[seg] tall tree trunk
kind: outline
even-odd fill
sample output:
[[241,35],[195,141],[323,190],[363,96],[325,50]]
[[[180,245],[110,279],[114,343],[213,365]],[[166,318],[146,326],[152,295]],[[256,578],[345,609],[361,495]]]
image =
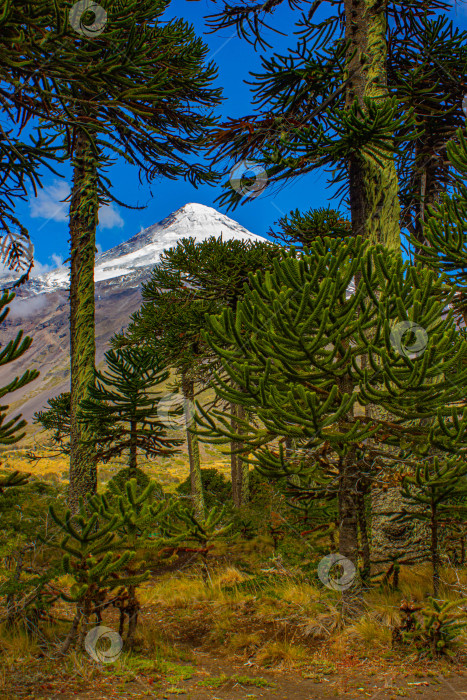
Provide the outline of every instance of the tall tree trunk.
[[[398,182],[393,154],[381,156],[382,166],[371,157],[356,152],[350,159],[348,165],[350,204],[353,233],[361,235],[375,243],[381,243],[392,249],[400,249],[400,206],[398,196]],[[346,88],[346,104],[348,108],[357,100],[361,108],[365,111],[364,98],[367,97],[379,104],[388,98],[386,61],[387,51],[387,39],[386,2],[382,0],[344,0],[346,22],[345,38],[350,41],[348,52],[347,75],[351,76]]]
[[433,571],[433,594],[436,598],[439,593],[440,576],[439,563],[438,527],[437,505],[432,498],[431,507],[431,555]]
[[359,551],[358,532],[358,487],[360,479],[360,474],[351,450],[348,455],[340,459],[339,470],[339,553],[351,562],[355,568],[355,579],[342,591],[343,597],[344,614],[351,614],[362,606],[362,592],[361,583],[358,572]]
[[[400,251],[400,221],[401,213],[398,195],[398,180],[393,154],[380,155],[381,164],[377,163],[372,157],[356,152],[350,159],[348,166],[350,202],[353,235],[360,235],[374,243],[380,243],[393,250]],[[386,14],[387,2],[383,0],[344,0],[346,24],[345,37],[349,42],[347,72],[350,77],[346,90],[346,105],[349,109],[356,99],[362,110],[366,110],[364,98],[369,98],[379,105],[389,98],[387,86],[387,25]],[[380,544],[384,541],[385,519],[372,520],[372,532],[379,528],[374,534]],[[400,490],[393,490],[394,511],[400,507]],[[367,415],[375,417],[377,412],[375,406],[367,406]],[[385,553],[378,551],[379,556]]]
[[205,520],[205,506],[201,470],[200,462],[199,443],[197,434],[190,431],[193,427],[193,423],[191,410],[194,400],[194,381],[190,379],[184,374],[182,377],[182,390],[184,397],[184,404],[188,454],[189,458],[191,485],[192,501],[196,517],[202,520]]
[[88,386],[92,382],[95,362],[95,317],[94,282],[95,239],[98,216],[97,159],[88,135],[80,130],[76,136],[72,194],[70,208],[70,234],[71,256],[70,293],[70,352],[71,356],[70,469],[68,504],[71,510],[75,512],[78,506],[79,498],[89,493],[95,493],[97,486],[97,473],[95,448],[88,443],[92,436],[92,430],[84,424],[78,422],[77,417],[79,402],[88,396]]
[[[349,560],[355,568],[355,574],[352,580],[345,583],[342,593],[343,612],[344,616],[352,616],[361,610],[363,603],[363,595],[359,571],[358,513],[358,503],[362,480],[359,466],[355,454],[355,449],[348,446],[345,455],[339,457],[338,497],[339,517],[339,554]],[[351,379],[345,375],[338,380],[340,393],[352,393],[354,388]],[[340,424],[353,417],[353,408],[339,420]]]
[[[237,490],[239,507],[246,505],[249,501],[249,465],[241,455],[237,455]],[[242,420],[245,420],[246,411],[242,405],[237,405],[237,417]],[[242,433],[242,428],[240,424],[237,424],[238,432]]]
[[362,580],[365,581],[369,580],[371,567],[370,550],[370,544],[368,534],[366,511],[366,501],[364,493],[358,493],[358,523],[360,535],[361,552],[363,561]]
[[137,425],[136,421],[131,421],[130,426],[130,443],[129,466],[129,478],[132,478],[136,471],[137,467]]
[[[239,475],[239,460],[238,455],[234,453],[238,445],[237,441],[232,440],[230,445],[231,451],[230,459],[231,467],[232,496],[234,507],[240,507],[241,489],[241,472]],[[230,411],[232,416],[231,421],[231,428],[233,432],[237,432],[237,423],[236,419],[238,406],[232,402],[230,405]]]

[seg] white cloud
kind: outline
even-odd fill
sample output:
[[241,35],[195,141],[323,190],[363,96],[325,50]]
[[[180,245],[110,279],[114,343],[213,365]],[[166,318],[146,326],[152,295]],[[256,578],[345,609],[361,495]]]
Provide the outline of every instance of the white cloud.
[[100,208],[99,213],[99,226],[103,229],[122,228],[124,225],[124,221],[115,205],[111,203]]
[[[30,274],[30,278],[34,278],[56,269],[63,267],[63,258],[55,253],[50,256],[54,264],[55,265],[44,264],[34,258],[34,265]],[[25,270],[20,271],[10,270],[2,263],[0,261],[0,277],[7,277],[13,279],[18,279]]]
[[[69,201],[63,201],[70,195],[70,187],[68,183],[64,181],[55,179],[51,185],[49,185],[38,191],[38,196],[30,201],[30,216],[33,218],[42,218],[48,221],[64,222],[68,222],[69,206]],[[124,221],[115,205],[112,203],[107,205],[102,206],[99,211],[99,226],[103,229],[123,228]]]
[[70,187],[65,181],[55,180],[52,184],[38,191],[38,196],[30,201],[30,216],[33,218],[42,218],[59,222],[64,222],[68,221],[69,202],[60,201],[67,198],[70,193]]
[[10,319],[19,318],[27,318],[40,312],[50,304],[46,294],[40,294],[40,295],[26,299],[15,298],[10,308]]
[[58,268],[63,266],[63,260],[62,256],[58,255],[54,253],[51,256],[52,259],[55,264],[56,268],[57,266]]
[[35,258],[34,265],[29,276],[33,278],[45,274],[55,268],[52,266],[47,264],[43,264]]

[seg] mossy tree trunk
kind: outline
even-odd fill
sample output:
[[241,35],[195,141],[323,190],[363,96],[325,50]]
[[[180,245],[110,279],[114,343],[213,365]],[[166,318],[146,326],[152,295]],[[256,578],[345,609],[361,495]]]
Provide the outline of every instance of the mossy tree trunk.
[[[245,458],[244,460],[241,455],[237,455],[237,470],[238,478],[237,495],[239,508],[245,505],[249,502],[249,465]],[[242,420],[245,420],[245,414],[246,416],[245,408],[240,404],[237,408],[237,417]],[[241,425],[238,425],[239,434],[242,430]],[[247,457],[246,453],[244,456]]]
[[437,504],[433,497],[431,503],[431,516],[430,520],[431,532],[431,547],[430,545],[433,571],[433,594],[436,598],[439,594],[440,578],[439,546],[438,541],[438,521]]
[[354,579],[346,584],[342,591],[343,608],[344,614],[351,615],[363,605],[361,581],[358,572],[359,553],[358,526],[358,486],[360,479],[360,474],[352,453],[340,458],[339,469],[339,554],[346,558],[354,565],[356,573]]
[[137,468],[137,421],[132,420],[130,424],[130,443],[129,466],[129,478],[133,478],[130,475],[135,473]]
[[[241,473],[239,476],[238,461],[239,463],[238,455],[234,453],[237,448],[237,441],[231,440],[230,445],[231,453],[230,457],[231,471],[232,495],[233,503],[235,507],[239,507],[240,503],[241,483]],[[231,422],[231,426],[232,432],[237,432],[237,423],[236,419],[237,413],[237,405],[233,403],[230,404]]]
[[[398,181],[393,154],[380,155],[381,163],[377,163],[375,159],[362,153],[354,153],[350,159],[348,166],[350,203],[353,233],[362,235],[377,243],[381,243],[392,249],[400,249],[400,205],[398,195]],[[344,0],[346,21],[345,37],[349,42],[347,71],[351,76],[346,89],[346,103],[349,108],[356,99],[363,110],[365,96],[379,103],[388,98],[386,61],[387,51],[387,38],[386,2],[378,0]]]
[[362,581],[368,581],[370,577],[371,565],[371,556],[370,543],[368,535],[368,530],[366,512],[366,506],[367,500],[364,493],[358,493],[358,523],[360,535],[361,554],[363,562],[362,577]]
[[185,420],[190,471],[192,500],[195,513],[197,518],[205,520],[205,506],[200,463],[199,441],[196,433],[190,431],[194,426],[194,422],[192,418],[192,408],[194,404],[194,381],[184,374],[182,380],[182,390],[184,398],[184,402]]
[[[356,457],[354,448],[341,445],[339,450],[340,454],[338,468],[339,472],[338,481],[339,539],[339,554],[349,560],[355,568],[355,575],[351,581],[347,582],[342,592],[343,614],[351,616],[361,609],[363,602],[363,595],[361,581],[359,574],[359,546],[358,507],[361,490],[362,476]],[[352,380],[345,376],[339,379],[339,391],[349,394],[353,392]],[[349,413],[340,419],[340,423],[353,417],[353,409],[351,408]]]
[[71,510],[76,511],[79,499],[89,493],[95,493],[97,486],[97,470],[95,450],[89,441],[93,437],[89,426],[79,422],[77,418],[79,402],[88,396],[88,388],[93,379],[95,360],[95,326],[94,271],[96,230],[98,217],[97,157],[90,136],[84,131],[78,131],[76,135],[72,192],[70,208],[70,235],[71,257],[70,290],[70,348],[71,360],[70,463],[70,479],[68,502]]

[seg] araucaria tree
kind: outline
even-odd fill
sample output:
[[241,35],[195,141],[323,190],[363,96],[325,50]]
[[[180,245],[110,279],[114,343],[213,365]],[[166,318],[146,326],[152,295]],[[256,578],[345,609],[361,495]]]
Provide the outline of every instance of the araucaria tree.
[[159,357],[163,358],[165,363],[176,371],[183,398],[185,418],[186,437],[191,479],[191,495],[196,516],[202,520],[205,516],[205,506],[201,475],[200,452],[192,410],[197,383],[204,381],[209,369],[209,360],[208,353],[213,354],[201,338],[201,332],[205,325],[205,314],[214,312],[219,306],[218,302],[200,299],[197,291],[187,286],[180,272],[161,264],[153,269],[149,282],[143,285],[142,292],[143,304],[140,310],[134,314],[124,336],[116,336],[114,344],[119,345],[130,342],[148,348],[154,347]]
[[159,414],[160,402],[166,392],[156,389],[169,377],[169,372],[152,350],[138,347],[127,347],[105,353],[106,367],[104,371],[95,370],[94,381],[89,390],[89,396],[80,403],[79,420],[95,425],[102,424],[102,429],[93,436],[98,458],[105,462],[113,457],[124,453],[128,454],[129,479],[137,468],[138,451],[143,452],[147,456],[172,456],[183,440],[168,437],[167,428]]
[[[207,133],[214,122],[211,110],[220,100],[220,90],[211,87],[217,71],[212,63],[205,63],[208,48],[195,35],[192,27],[180,19],[161,20],[169,5],[168,0],[108,0],[93,21],[92,11],[77,17],[68,3],[47,4],[39,1],[24,9],[28,18],[36,11],[42,35],[34,38],[28,54],[33,60],[19,64],[10,82],[15,89],[21,86],[23,104],[40,96],[46,106],[32,113],[41,118],[44,132],[57,134],[73,167],[73,181],[69,216],[71,255],[70,300],[71,373],[70,508],[77,508],[78,497],[96,489],[96,472],[92,436],[77,418],[78,404],[86,396],[93,377],[95,354],[94,323],[94,277],[95,239],[99,205],[115,200],[105,173],[117,155],[138,168],[148,182],[159,176],[175,179],[182,176],[194,184],[213,181],[216,177],[212,170],[193,161],[191,156],[202,152]],[[76,29],[70,37],[70,25]]]
[[[263,71],[251,74],[256,113],[229,120],[217,132],[215,162],[228,156],[238,161],[247,159],[264,166],[267,172],[269,189],[320,167],[332,172],[331,183],[341,185],[338,194],[345,193],[350,210],[353,232],[394,249],[400,247],[400,208],[395,160],[399,142],[393,135],[405,125],[404,142],[409,130],[413,135],[417,130],[413,117],[399,100],[398,86],[388,87],[387,71],[388,43],[388,19],[395,19],[400,32],[409,33],[415,19],[450,7],[441,0],[415,0],[405,3],[347,0],[330,3],[337,9],[317,21],[315,15],[322,2],[288,3],[294,9],[304,5],[308,10],[297,17],[299,41],[286,55],[276,54],[262,58]],[[280,0],[271,3],[246,5],[221,2],[222,9],[209,20],[214,30],[235,26],[242,37],[263,47],[269,46],[264,37],[264,29],[279,4],[286,4]],[[219,199],[233,207],[243,199],[227,182],[225,192]]]
[[[177,246],[164,252],[158,267],[149,283],[145,287],[145,298],[157,301],[159,289],[166,284],[174,284],[189,289],[188,301],[192,297],[191,320],[185,330],[179,330],[183,335],[183,341],[180,347],[192,354],[192,362],[198,353],[207,351],[202,349],[200,333],[204,325],[204,318],[200,324],[200,311],[209,312],[207,305],[225,306],[234,311],[244,292],[244,284],[248,283],[249,273],[259,270],[272,269],[273,260],[279,255],[280,247],[266,241],[224,240],[220,238],[211,237],[198,244],[194,238],[182,239]],[[233,499],[235,506],[240,507],[248,501],[248,465],[240,455],[242,449],[241,438],[231,442],[231,468]],[[230,419],[234,427],[238,418],[243,419],[243,406],[231,403]],[[187,383],[184,390],[187,397],[192,400],[193,386]],[[186,375],[188,382],[193,381]]]
[[426,220],[423,230],[424,243],[419,243],[416,239],[412,242],[418,246],[417,259],[425,266],[445,275],[449,283],[446,288],[445,292],[454,287],[457,291],[452,303],[466,324],[467,320],[467,236],[466,232],[467,210],[467,188],[462,180],[467,173],[467,139],[460,128],[456,133],[458,140],[458,145],[453,141],[448,142],[447,151],[450,161],[456,168],[458,175],[457,185],[451,195],[444,193],[440,196],[440,201],[428,207]]
[[419,504],[423,507],[417,512],[407,513],[404,509],[397,519],[401,521],[417,518],[428,523],[431,535],[429,547],[433,571],[433,596],[439,596],[440,574],[440,526],[447,528],[456,518],[456,504],[453,499],[464,499],[467,495],[467,464],[464,459],[452,458],[442,462],[436,457],[432,457],[417,466],[413,476],[405,475],[402,487],[402,494],[406,502]]
[[[338,469],[339,551],[357,567],[359,563],[358,499],[368,470],[361,466],[382,459],[385,466],[397,465],[401,447],[420,454],[441,435],[436,444],[450,445],[439,422],[446,415],[453,421],[453,411],[462,416],[463,407],[455,403],[463,395],[467,374],[465,363],[467,344],[456,328],[450,313],[443,317],[444,303],[437,299],[443,284],[432,271],[404,263],[401,257],[381,246],[373,247],[359,237],[343,241],[327,239],[313,243],[303,254],[293,250],[274,263],[274,273],[250,275],[250,285],[235,311],[226,308],[220,316],[210,317],[210,329],[205,338],[220,357],[229,382],[217,374],[213,385],[219,397],[255,410],[258,426],[242,421],[241,435],[231,429],[229,418],[220,411],[205,412],[199,404],[200,421],[207,435],[222,435],[251,445],[254,461],[271,475],[282,476],[293,471],[277,439],[288,435],[300,441],[312,459],[313,451],[325,446]],[[357,576],[352,586],[343,593],[347,604],[360,592]],[[403,336],[408,324],[417,331],[416,350],[411,350],[414,340]],[[376,405],[382,410],[365,415],[365,406]],[[352,279],[357,283],[353,292],[349,288]],[[423,424],[419,419],[434,419]]]

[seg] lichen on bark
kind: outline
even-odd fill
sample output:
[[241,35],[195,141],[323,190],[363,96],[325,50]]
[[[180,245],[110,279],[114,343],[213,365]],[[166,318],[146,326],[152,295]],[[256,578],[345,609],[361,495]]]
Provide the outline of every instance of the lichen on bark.
[[77,415],[80,401],[88,396],[88,387],[93,380],[95,361],[95,326],[94,271],[96,230],[98,218],[98,186],[97,163],[98,157],[92,139],[92,134],[84,129],[77,131],[73,164],[73,182],[70,207],[70,237],[71,259],[70,284],[70,350],[71,360],[70,461],[69,506],[72,511],[76,511],[80,497],[96,491],[97,483],[97,474],[95,450],[91,444],[92,434],[90,427],[78,421]]
[[[348,171],[349,175],[349,190],[353,232],[360,234],[375,243],[379,243],[396,250],[400,249],[400,205],[398,195],[398,181],[393,154],[384,152],[380,154],[381,164],[369,154],[361,152],[353,155],[350,159]],[[346,40],[350,41],[348,52],[346,101],[347,107],[351,106],[357,98],[361,110],[366,111],[365,98],[369,98],[377,104],[389,99],[386,64],[387,50],[387,38],[386,3],[379,0],[345,0],[346,26]]]

